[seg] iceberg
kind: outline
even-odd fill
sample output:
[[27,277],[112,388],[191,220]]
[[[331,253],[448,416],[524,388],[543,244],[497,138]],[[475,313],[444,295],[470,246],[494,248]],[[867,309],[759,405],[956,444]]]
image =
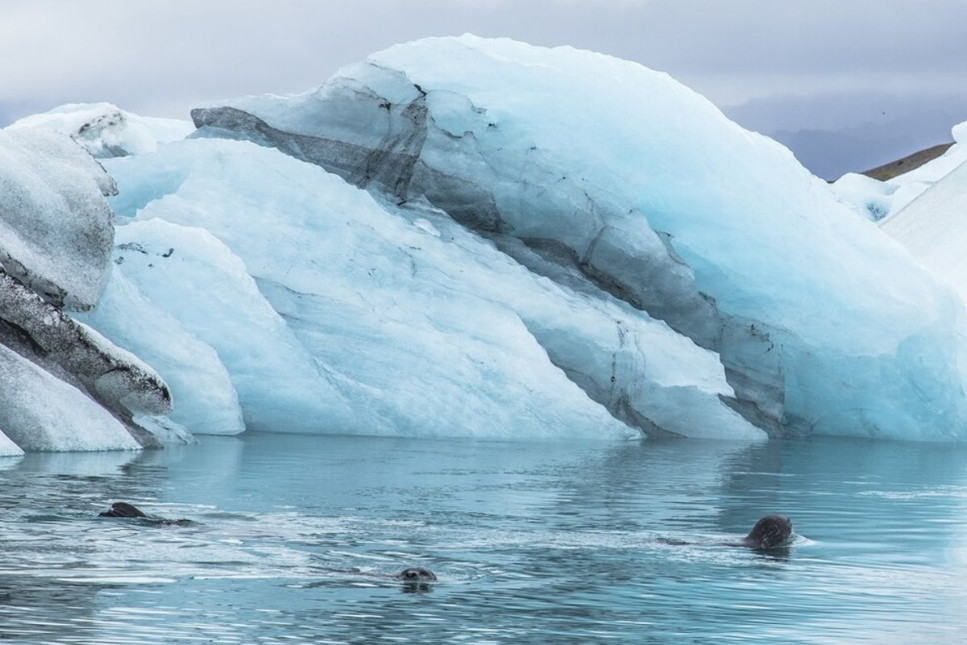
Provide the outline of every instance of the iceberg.
[[848,173],[832,184],[833,190],[843,204],[875,221],[880,221],[899,212],[916,200],[930,188],[967,162],[967,122],[956,125],[951,129],[954,142],[942,155],[898,176],[882,181],[854,173]]
[[[460,304],[461,336],[481,339],[492,328],[534,342],[528,362],[499,369],[503,406],[520,402],[521,371],[533,371],[539,347],[582,393],[631,425],[692,435],[678,423],[672,431],[653,409],[639,422],[607,390],[600,365],[616,354],[596,331],[567,329],[561,305],[574,297],[621,316],[653,332],[656,319],[667,323],[663,344],[674,346],[675,331],[708,353],[680,365],[719,361],[727,380],[710,389],[691,383],[684,387],[711,393],[771,436],[826,434],[940,440],[963,438],[965,425],[963,303],[872,223],[851,213],[824,183],[807,172],[783,146],[731,123],[710,102],[666,76],[633,63],[567,47],[549,49],[467,35],[459,38],[432,38],[390,48],[340,71],[320,89],[295,97],[248,97],[191,112],[201,137],[245,139],[319,166],[372,193],[383,208],[329,205],[328,212],[352,211],[352,219],[312,243],[318,262],[341,266],[335,275],[363,280],[321,290],[307,265],[290,257],[311,255],[299,235],[288,239],[294,251],[284,260],[255,249],[245,226],[258,226],[276,249],[280,225],[233,222],[242,199],[205,199],[200,185],[174,164],[153,168],[157,195],[116,165],[124,209],[208,229],[240,256],[268,299],[315,355],[361,325],[330,322],[313,332],[311,321],[346,319],[352,310],[402,323],[414,340],[434,337],[417,319],[396,312],[429,308],[399,276],[411,257],[411,275],[420,276],[425,241],[386,246],[346,232],[364,226],[359,212],[391,212],[397,222],[418,213],[446,238],[474,241],[473,258],[488,258],[488,267],[512,265],[544,288],[569,294],[530,310],[512,295],[524,290],[499,288],[498,309],[512,310],[522,326],[484,314],[489,306],[469,301]],[[451,369],[463,357],[438,353],[417,342],[424,361],[391,365],[419,369],[428,380],[442,364]],[[290,224],[302,215],[301,231],[321,226],[317,206],[289,195]],[[339,352],[325,358],[339,375],[364,378]],[[303,196],[332,183],[330,175],[303,175]],[[464,372],[454,390],[477,388],[482,375]],[[440,402],[425,407],[449,419],[466,418]],[[472,316],[488,322],[485,329],[468,327]],[[373,295],[391,284],[394,289],[381,301]],[[694,369],[700,383],[716,371]],[[387,343],[382,358],[404,349]],[[711,434],[732,436],[725,426]],[[398,428],[402,421],[383,408]]]
[[904,174],[882,181],[855,174],[845,175],[832,186],[841,201],[855,211],[865,215],[875,212],[880,216],[870,218],[877,221],[882,230],[903,245],[919,263],[953,288],[963,299],[967,300],[967,261],[963,252],[967,239],[964,234],[964,216],[967,206],[967,121],[951,128],[955,143],[940,156]]
[[67,310],[89,310],[97,301],[106,282],[113,239],[112,215],[104,196],[117,192],[114,182],[94,160],[68,137],[32,129],[0,132],[0,435],[0,455],[18,454],[23,450],[99,450],[130,449],[159,445],[158,431],[170,436],[175,430],[162,419],[171,408],[170,392],[160,377],[137,357],[112,344],[101,335],[68,315]]
[[967,212],[967,145],[967,121],[954,128],[953,132],[957,143],[943,156],[909,173],[895,178],[900,187],[917,187],[917,195],[893,210],[880,223],[882,230],[903,244],[917,260],[956,290],[967,301],[967,257],[964,252],[967,236],[964,217]]
[[72,105],[23,120],[0,135],[0,456],[35,450],[131,449],[190,439],[190,433],[236,434],[244,431],[512,438],[627,438],[641,435],[742,439],[829,434],[924,440],[963,440],[966,426],[964,302],[884,230],[925,258],[943,255],[916,238],[937,236],[922,215],[904,229],[902,213],[934,212],[959,189],[958,145],[911,177],[884,184],[852,177],[831,188],[801,167],[784,147],[729,122],[711,103],[666,76],[629,62],[566,47],[549,49],[467,35],[401,44],[341,70],[320,89],[295,97],[246,97],[191,112],[198,131],[186,138],[184,124],[149,121],[106,104]]

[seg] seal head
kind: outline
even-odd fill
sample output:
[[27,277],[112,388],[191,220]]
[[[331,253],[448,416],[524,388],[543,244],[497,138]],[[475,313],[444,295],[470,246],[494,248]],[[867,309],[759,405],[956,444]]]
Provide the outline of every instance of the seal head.
[[139,518],[144,518],[148,516],[135,506],[125,502],[115,502],[108,511],[106,511],[99,513],[99,517]]
[[140,523],[159,526],[192,526],[194,523],[186,519],[171,519],[149,515],[145,513],[133,505],[125,502],[115,502],[108,511],[100,512],[98,517],[104,517],[134,519],[138,520]]
[[781,515],[768,515],[761,518],[742,542],[746,546],[757,549],[772,549],[783,545],[790,539],[793,529],[793,522],[788,518]]
[[404,582],[421,583],[436,581],[437,577],[433,572],[421,567],[411,567],[403,570],[395,576],[396,579]]

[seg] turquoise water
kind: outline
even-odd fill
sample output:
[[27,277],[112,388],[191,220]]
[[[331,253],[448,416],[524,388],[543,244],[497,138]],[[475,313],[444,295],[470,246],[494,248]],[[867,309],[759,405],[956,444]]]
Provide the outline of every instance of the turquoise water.
[[[825,440],[748,445],[716,442],[518,443],[253,435],[242,438],[205,438],[197,445],[139,454],[43,455],[0,461],[0,641],[15,643],[330,643],[433,642],[476,643],[960,643],[967,630],[967,450],[948,446]],[[788,550],[765,554],[717,544],[744,535],[760,514],[783,511],[795,521],[797,536]],[[128,500],[155,514],[194,520],[190,527],[162,527],[95,516],[116,500]],[[404,588],[390,576],[408,565],[435,570],[440,581],[425,591]]]

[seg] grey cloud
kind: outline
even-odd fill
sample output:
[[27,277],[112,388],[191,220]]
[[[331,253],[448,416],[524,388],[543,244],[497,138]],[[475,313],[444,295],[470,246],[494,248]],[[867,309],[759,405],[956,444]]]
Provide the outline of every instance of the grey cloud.
[[961,0],[527,0],[192,0],[104,0],[86,4],[73,0],[6,0],[0,4],[0,56],[4,72],[0,90],[0,122],[67,102],[105,100],[145,114],[185,117],[193,105],[243,94],[298,92],[320,85],[339,67],[398,42],[429,36],[472,32],[484,36],[506,36],[542,45],[570,44],[634,60],[670,74],[726,108],[781,95],[808,103],[811,97],[832,97],[858,92],[893,92],[927,100],[964,84],[967,74],[967,41],[961,33],[967,21],[967,4]]
[[207,1],[108,0],[95,3],[49,0],[5,2],[0,8],[0,60],[9,61],[0,95],[3,101],[27,99],[59,101],[116,97],[143,106],[184,98],[229,96],[241,93],[298,91],[322,83],[336,68],[401,40],[471,31],[486,36],[504,35],[544,45],[570,44],[615,54],[673,74],[720,101],[736,102],[764,92],[777,79],[826,82],[843,75],[874,78],[916,72],[963,74],[967,65],[967,41],[960,33],[967,20],[967,4],[958,0],[882,1],[667,0],[634,2],[626,0],[531,0],[527,3],[504,0],[376,0],[351,2],[343,0]]
[[746,127],[768,134],[790,148],[804,165],[821,177],[833,179],[848,171],[862,171],[891,161],[928,146],[952,141],[950,129],[952,124],[967,120],[967,93],[938,95],[925,97],[883,92],[854,92],[810,97],[778,96],[757,100],[725,110],[729,116]]

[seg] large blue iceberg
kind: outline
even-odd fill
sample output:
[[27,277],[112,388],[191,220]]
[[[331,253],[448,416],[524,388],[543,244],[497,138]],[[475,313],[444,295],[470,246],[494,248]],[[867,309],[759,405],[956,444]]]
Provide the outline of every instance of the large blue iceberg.
[[317,91],[294,97],[251,97],[192,113],[207,135],[245,138],[321,166],[395,204],[428,202],[535,273],[587,292],[600,291],[658,320],[719,356],[735,396],[729,404],[757,426],[774,435],[816,433],[927,439],[961,437],[964,425],[963,302],[929,276],[869,222],[846,211],[824,183],[804,170],[786,149],[727,120],[711,103],[669,78],[635,64],[572,48],[542,49],[515,42],[464,37],[423,40],[389,49],[343,70]]
[[[748,439],[825,434],[936,440],[963,439],[966,429],[964,303],[873,223],[839,201],[827,184],[811,175],[781,145],[729,122],[711,103],[661,73],[592,52],[467,37],[424,40],[392,48],[342,70],[320,89],[304,95],[249,97],[192,111],[198,131],[185,140],[123,148],[88,137],[84,146],[100,155],[120,194],[109,199],[118,223],[107,282],[97,307],[76,317],[149,363],[172,389],[174,422],[192,431],[231,434],[246,430],[520,438],[663,436]],[[112,141],[127,140],[112,129],[138,120],[126,117],[103,128]],[[35,125],[68,122],[66,110]]]

